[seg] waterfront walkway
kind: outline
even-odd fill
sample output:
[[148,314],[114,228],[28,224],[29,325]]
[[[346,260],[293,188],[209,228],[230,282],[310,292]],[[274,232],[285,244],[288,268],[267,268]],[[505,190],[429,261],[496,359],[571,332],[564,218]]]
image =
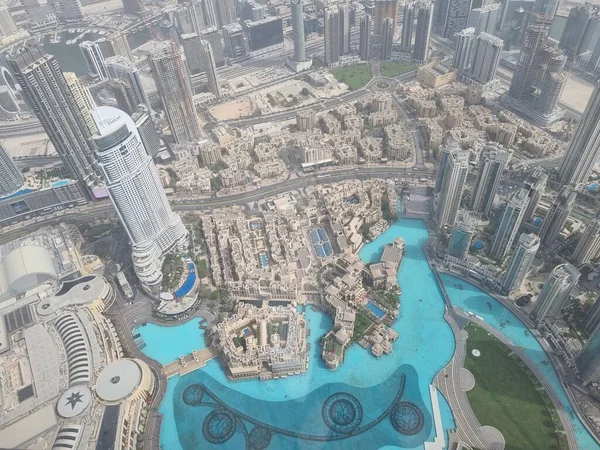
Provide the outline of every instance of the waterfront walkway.
[[217,351],[210,347],[209,348],[205,348],[194,351],[190,354],[181,357],[177,360],[163,367],[164,374],[167,379],[177,375],[185,375],[202,367],[210,360],[217,356]]

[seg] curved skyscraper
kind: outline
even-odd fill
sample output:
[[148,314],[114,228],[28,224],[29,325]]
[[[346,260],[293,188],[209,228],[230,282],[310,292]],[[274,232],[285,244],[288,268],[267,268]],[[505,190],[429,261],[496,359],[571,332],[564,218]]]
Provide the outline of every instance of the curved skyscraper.
[[588,340],[586,344],[576,359],[576,366],[585,385],[600,380],[600,327],[597,327]]
[[548,317],[552,317],[559,313],[566,303],[569,297],[571,291],[577,284],[580,274],[575,267],[568,263],[559,265],[548,275],[544,282],[543,287],[538,297],[533,311],[533,315],[538,321],[542,321]]
[[511,258],[508,269],[502,283],[504,293],[508,294],[518,289],[527,275],[540,245],[540,240],[538,236],[534,234],[527,234],[523,233],[519,238],[516,248]]
[[172,211],[152,160],[145,149],[134,122],[127,114],[113,107],[102,106],[97,108],[93,114],[99,131],[93,138],[97,148],[98,163],[103,175],[109,195],[120,219],[129,236],[132,246],[132,259],[136,273],[145,289],[155,294],[159,291],[162,280],[162,263],[166,254],[175,249],[184,249],[187,244],[187,231],[179,216]]
[[19,190],[23,184],[23,175],[15,165],[3,146],[4,145],[0,144],[0,198],[11,194]]

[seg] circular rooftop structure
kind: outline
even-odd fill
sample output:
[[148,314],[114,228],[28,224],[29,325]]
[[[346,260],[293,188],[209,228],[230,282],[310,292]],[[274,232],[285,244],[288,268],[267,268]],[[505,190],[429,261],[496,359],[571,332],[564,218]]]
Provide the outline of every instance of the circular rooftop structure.
[[117,403],[122,401],[133,395],[142,384],[143,372],[138,362],[130,359],[122,359],[111,363],[104,368],[100,373],[96,382],[96,392],[101,401],[108,403]]
[[87,409],[91,402],[91,391],[84,385],[78,385],[70,388],[63,393],[59,399],[57,405],[57,411],[60,416],[64,418],[71,418],[79,415]]

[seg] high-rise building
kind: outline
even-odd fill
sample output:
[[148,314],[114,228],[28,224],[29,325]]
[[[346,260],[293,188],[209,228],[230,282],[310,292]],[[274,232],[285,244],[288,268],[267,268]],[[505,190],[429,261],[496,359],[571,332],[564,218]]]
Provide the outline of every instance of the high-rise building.
[[497,70],[500,62],[503,47],[504,43],[501,39],[487,33],[481,33],[475,39],[472,50],[472,61],[469,73],[472,78],[482,84],[486,84],[495,79]]
[[577,356],[575,361],[576,367],[584,385],[596,382],[600,379],[600,327],[597,327],[591,335],[586,344]]
[[600,297],[596,299],[594,305],[590,309],[585,317],[584,328],[588,333],[592,333],[599,327],[600,323]]
[[141,0],[122,0],[122,1],[124,8],[125,13],[128,14],[141,16],[144,12],[144,8],[143,1]]
[[393,21],[390,17],[383,20],[383,29],[381,39],[381,60],[388,60],[391,56],[393,48],[393,42],[394,34],[393,25]]
[[472,0],[449,0],[447,17],[445,22],[444,37],[451,38],[454,34],[459,32],[467,27],[467,23]]
[[104,57],[98,44],[92,41],[84,41],[79,44],[79,47],[83,55],[85,61],[88,68],[88,72],[94,79],[101,80],[108,78],[104,61]]
[[594,217],[588,224],[578,244],[573,253],[573,258],[578,264],[582,265],[587,263],[596,258],[600,255],[600,217]]
[[222,28],[223,35],[225,46],[225,51],[229,56],[231,58],[238,58],[246,55],[246,45],[242,26],[237,23],[230,24]]
[[472,194],[472,206],[473,210],[489,215],[492,208],[495,197],[499,187],[503,172],[508,162],[509,156],[501,145],[490,142],[483,150],[479,165],[479,170],[475,185]]
[[417,9],[416,18],[417,16],[415,39],[413,51],[413,59],[419,61],[426,61],[429,56],[429,44],[433,21],[433,12],[434,6],[433,2],[417,2]]
[[339,10],[337,6],[329,7],[325,10],[324,23],[324,61],[326,65],[332,65],[339,61],[340,51],[340,17]]
[[523,188],[518,191],[514,192],[508,200],[506,204],[504,212],[494,238],[489,254],[490,257],[500,261],[503,260],[511,248],[516,238],[525,212],[529,201],[528,192]]
[[576,6],[569,11],[569,15],[559,41],[559,45],[565,52],[568,58],[573,59],[579,55],[579,50],[591,16],[591,11],[590,4],[586,4],[582,5]]
[[415,10],[415,2],[409,1],[404,6],[402,27],[401,36],[401,51],[407,53],[412,52],[414,30]]
[[350,53],[351,33],[351,9],[349,4],[344,4],[339,6],[340,34],[340,54],[343,55]]
[[204,14],[204,18],[205,22],[207,28],[215,27],[215,28],[219,26],[217,15],[217,10],[215,4],[216,0],[195,0],[201,3],[202,10]]
[[560,113],[556,108],[567,80],[568,76],[564,69],[566,58],[557,47],[550,44],[547,38],[548,27],[544,24],[535,24],[528,27],[522,45],[517,66],[512,79],[509,91],[509,97],[515,102],[515,106],[535,123],[544,126],[561,117]]
[[216,5],[216,9],[217,19],[220,27],[224,26],[237,21],[237,14],[236,9],[235,0],[212,0],[214,5]]
[[439,227],[452,226],[455,222],[468,173],[468,165],[469,153],[461,150],[458,148],[450,145],[444,150],[445,156],[445,165],[438,170],[443,170],[439,193],[436,199],[436,220]]
[[134,61],[134,57],[130,47],[127,39],[127,35],[122,33],[114,33],[107,37],[106,44],[111,56],[122,56],[126,58],[131,61]]
[[540,201],[545,191],[548,176],[541,167],[538,167],[528,176],[524,183],[524,188],[528,190],[528,195],[530,199],[527,209],[523,218],[523,222],[528,223],[533,219]]
[[221,40],[219,32],[216,28],[208,28],[202,31],[200,34],[201,39],[206,40],[210,43],[214,56],[217,67],[221,67],[225,64],[224,49]]
[[569,298],[570,292],[577,284],[580,274],[575,267],[567,263],[559,265],[548,275],[543,284],[542,290],[538,296],[532,313],[536,320],[540,322],[549,317],[555,316],[562,310]]
[[475,34],[478,35],[484,32],[493,35],[497,21],[500,9],[500,3],[494,3],[478,8],[471,9],[468,15],[467,25],[465,26],[475,28]]
[[93,105],[90,95],[86,88],[79,82],[75,73],[69,72],[65,72],[64,75],[66,83],[72,94],[76,105],[83,117],[90,135],[94,134],[97,130],[94,121],[92,117],[91,112],[95,105]]
[[28,27],[30,31],[37,32],[46,30],[55,29],[59,24],[55,9],[54,4],[45,0],[22,0],[21,4],[26,13],[29,20]]
[[436,34],[443,35],[445,27],[448,11],[450,0],[436,0],[435,5],[434,12],[433,27]]
[[593,168],[600,158],[600,122],[597,117],[600,117],[600,84],[594,90],[591,97],[588,101],[586,108],[579,122],[573,137],[564,156],[563,161],[559,170],[559,178],[561,182],[565,184],[578,185],[586,183],[590,176]]
[[180,35],[180,40],[185,57],[185,61],[189,71],[192,74],[196,74],[206,70],[204,66],[200,45],[201,39],[197,33],[190,33]]
[[93,187],[98,180],[92,146],[89,141],[90,135],[83,114],[76,104],[74,97],[54,56],[46,54],[41,47],[35,45],[22,48],[7,58],[8,63],[22,89],[25,98],[31,106],[57,152],[71,175],[89,187]]
[[156,42],[150,52],[148,59],[149,63],[157,89],[162,101],[172,134],[176,143],[191,142],[199,140],[201,136],[201,129],[192,97],[192,90],[190,77],[180,52],[175,43],[171,42]]
[[475,231],[474,222],[467,211],[458,214],[457,218],[452,227],[452,232],[448,243],[447,254],[454,257],[460,259],[464,259],[468,254],[472,239]]
[[534,234],[528,234],[522,233],[517,241],[517,245],[510,260],[509,266],[502,283],[503,292],[507,295],[514,291],[518,290],[528,273],[534,260],[540,244],[540,240],[538,236]]
[[161,150],[161,142],[154,124],[150,115],[150,112],[146,106],[141,104],[136,107],[131,117],[135,124],[145,149],[151,157],[155,157]]
[[384,29],[384,20],[388,18],[392,19],[392,33],[394,33],[397,28],[397,24],[399,9],[399,0],[375,0],[374,19],[374,35],[383,35]]
[[65,24],[72,23],[76,23],[80,22],[84,19],[83,8],[80,0],[56,0],[53,2],[55,8],[57,17],[60,22]]
[[184,34],[188,34],[197,32],[196,15],[191,3],[186,3],[188,4],[180,5],[172,12],[174,23],[180,35]]
[[219,82],[214,54],[211,47],[210,43],[207,41],[200,41],[200,48],[204,67],[205,67],[209,90],[216,96],[214,97],[220,98],[222,94],[221,89]]
[[0,36],[5,36],[10,35],[18,31],[18,27],[17,27],[7,6],[0,6]]
[[192,0],[190,7],[191,10],[193,25],[194,23],[193,32],[199,33],[208,26],[206,22],[206,15],[202,0]]
[[559,0],[535,0],[532,11],[533,16],[532,19],[537,23],[542,23],[549,28],[551,24],[559,4]]
[[10,157],[2,144],[0,142],[0,198],[7,196],[16,192],[22,187],[24,180],[23,176]]
[[158,172],[143,144],[135,124],[131,117],[116,108],[101,106],[94,111],[98,132],[93,138],[97,148],[97,157],[109,196],[128,235],[132,245],[132,259],[135,271],[143,287],[148,291],[156,295],[159,291],[163,276],[162,265],[164,258],[168,252],[185,250],[187,246],[187,231],[180,218],[171,208],[159,178]]
[[461,71],[465,71],[470,67],[472,59],[472,50],[475,37],[475,28],[471,27],[462,30],[455,34],[455,50],[453,58],[452,67]]
[[114,56],[106,59],[105,64],[109,78],[116,80],[121,80],[125,82],[129,89],[128,88],[129,101],[134,107],[143,103],[149,109],[151,109],[149,100],[144,89],[138,69],[130,60],[122,56]]
[[547,214],[541,226],[539,233],[542,243],[547,244],[554,243],[560,234],[568,218],[575,203],[576,197],[576,193],[572,186],[567,185],[562,188],[550,206]]
[[294,46],[294,54],[293,61],[290,61],[292,68],[297,72],[309,69],[312,64],[312,60],[306,57],[305,31],[304,27],[304,23],[303,0],[292,0],[291,5],[292,29],[292,34]]
[[372,20],[370,14],[365,14],[360,21],[360,30],[359,53],[361,60],[367,61],[370,59],[371,53],[372,42],[371,41],[371,32]]

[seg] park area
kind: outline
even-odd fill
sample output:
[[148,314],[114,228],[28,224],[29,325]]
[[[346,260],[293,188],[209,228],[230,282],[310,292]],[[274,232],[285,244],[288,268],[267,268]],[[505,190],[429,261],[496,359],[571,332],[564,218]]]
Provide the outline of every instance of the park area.
[[[467,342],[467,354],[464,365],[475,377],[475,387],[466,394],[477,418],[483,426],[493,426],[502,433],[506,442],[505,450],[550,450],[567,448],[557,414],[549,398],[530,369],[503,344],[485,330],[473,324],[469,324],[466,329],[469,335]],[[479,356],[473,356],[473,350],[479,350]]]
[[370,65],[366,64],[355,64],[331,69],[330,72],[338,81],[347,85],[349,90],[356,90],[362,88],[368,84],[372,77]]
[[394,78],[409,72],[416,70],[419,67],[410,63],[385,61],[381,63],[380,69],[382,76],[390,78]]

